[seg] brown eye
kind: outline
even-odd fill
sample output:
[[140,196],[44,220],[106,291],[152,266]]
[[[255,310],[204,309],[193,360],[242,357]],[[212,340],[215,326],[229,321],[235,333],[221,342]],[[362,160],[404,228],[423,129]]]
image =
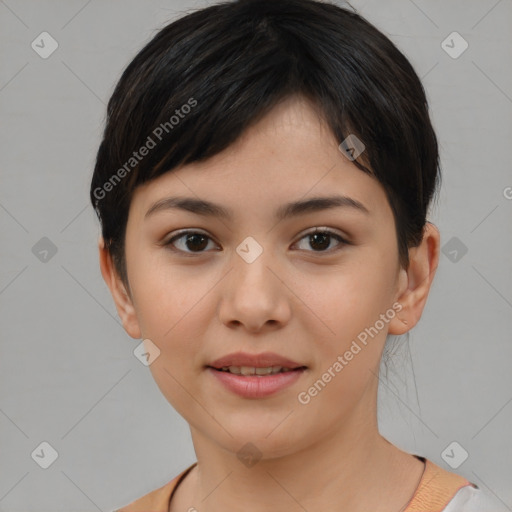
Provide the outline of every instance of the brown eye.
[[[330,230],[324,229],[316,229],[316,230],[305,235],[301,240],[306,240],[309,247],[314,250],[309,252],[332,252],[342,248],[340,247],[349,243],[346,240],[338,234]],[[338,242],[338,246],[333,249],[329,249],[333,238]],[[307,248],[304,250],[308,250]]]
[[199,253],[205,252],[204,249],[208,246],[208,242],[212,239],[203,233],[192,231],[185,231],[175,236],[165,243],[165,246],[172,246],[173,250],[180,251],[186,253]]
[[[299,249],[317,253],[330,253],[339,250],[345,245],[350,244],[343,237],[331,230],[318,228],[313,231],[303,236],[298,243],[306,240],[306,246]],[[167,241],[164,245],[176,252],[180,252],[186,255],[199,255],[208,251],[207,250],[209,243],[214,241],[209,236],[201,232],[193,231],[183,231]],[[332,248],[332,243],[334,239],[338,244]]]

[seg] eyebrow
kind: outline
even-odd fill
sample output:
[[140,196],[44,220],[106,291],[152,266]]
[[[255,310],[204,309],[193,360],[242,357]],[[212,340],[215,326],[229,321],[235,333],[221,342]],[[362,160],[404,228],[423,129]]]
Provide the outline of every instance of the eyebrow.
[[[276,219],[281,220],[308,213],[312,213],[335,208],[346,207],[368,214],[371,212],[359,201],[346,196],[338,195],[339,196],[319,197],[315,197],[310,199],[288,203],[281,206],[276,210],[275,215]],[[187,211],[199,215],[207,217],[216,217],[232,221],[233,215],[232,211],[222,206],[206,200],[188,197],[167,197],[156,202],[149,208],[144,217],[145,220],[157,212],[162,211],[176,209]]]

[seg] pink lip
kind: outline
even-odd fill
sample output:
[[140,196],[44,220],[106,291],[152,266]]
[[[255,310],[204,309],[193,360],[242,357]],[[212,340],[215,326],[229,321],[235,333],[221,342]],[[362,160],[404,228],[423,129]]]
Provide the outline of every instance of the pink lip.
[[225,387],[234,393],[245,398],[250,398],[254,399],[261,398],[271,395],[295,383],[305,371],[304,367],[292,371],[263,376],[244,376],[217,370],[208,366],[207,371],[220,381]]
[[264,367],[277,366],[293,369],[299,368],[305,366],[292,360],[271,352],[266,352],[258,354],[253,354],[241,352],[238,352],[229,354],[216,360],[208,365],[207,366],[219,369],[228,366],[243,366],[260,368]]
[[[258,354],[253,354],[242,352],[238,352],[229,354],[214,361],[205,368],[228,389],[238,395],[247,398],[262,398],[275,393],[291,385],[298,380],[306,368],[306,366],[272,352],[266,352]],[[244,376],[218,370],[228,366],[264,368],[274,366],[279,366],[293,370],[287,372],[270,375],[260,376]]]

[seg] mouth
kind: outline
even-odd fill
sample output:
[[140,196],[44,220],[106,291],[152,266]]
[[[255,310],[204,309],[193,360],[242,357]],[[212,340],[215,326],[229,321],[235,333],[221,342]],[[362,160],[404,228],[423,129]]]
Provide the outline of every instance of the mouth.
[[301,366],[293,368],[280,366],[257,367],[241,366],[226,366],[218,368],[211,366],[207,367],[220,372],[225,372],[244,377],[256,376],[259,377],[265,377],[265,376],[304,370],[308,367],[305,366]]
[[246,399],[260,399],[272,396],[294,385],[308,369],[308,367],[278,354],[270,352],[255,354],[244,352],[235,352],[222,357],[205,366],[205,370],[228,391]]
[[277,394],[294,385],[308,369],[304,366],[294,368],[278,366],[257,367],[237,366],[232,365],[218,368],[209,366],[204,369],[227,390],[245,399],[263,399]]
[[272,352],[266,352],[255,354],[241,351],[229,354],[209,363],[207,367],[220,371],[232,373],[237,375],[248,376],[256,375],[263,376],[280,373],[284,373],[306,368],[307,367],[288,358]]

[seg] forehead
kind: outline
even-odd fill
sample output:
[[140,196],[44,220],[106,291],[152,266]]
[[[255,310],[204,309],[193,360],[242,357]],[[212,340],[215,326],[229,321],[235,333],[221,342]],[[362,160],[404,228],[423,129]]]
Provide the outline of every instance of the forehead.
[[225,150],[205,161],[192,163],[166,173],[137,189],[132,200],[132,209],[135,217],[142,219],[156,202],[170,196],[184,196],[207,200],[221,204],[231,211],[236,211],[239,216],[262,215],[266,211],[275,210],[277,206],[302,198],[340,194],[347,196],[365,205],[377,214],[386,208],[387,202],[383,188],[377,181],[359,169],[340,152],[338,142],[314,105],[302,97],[293,97],[284,101],[251,127],[233,144]]

